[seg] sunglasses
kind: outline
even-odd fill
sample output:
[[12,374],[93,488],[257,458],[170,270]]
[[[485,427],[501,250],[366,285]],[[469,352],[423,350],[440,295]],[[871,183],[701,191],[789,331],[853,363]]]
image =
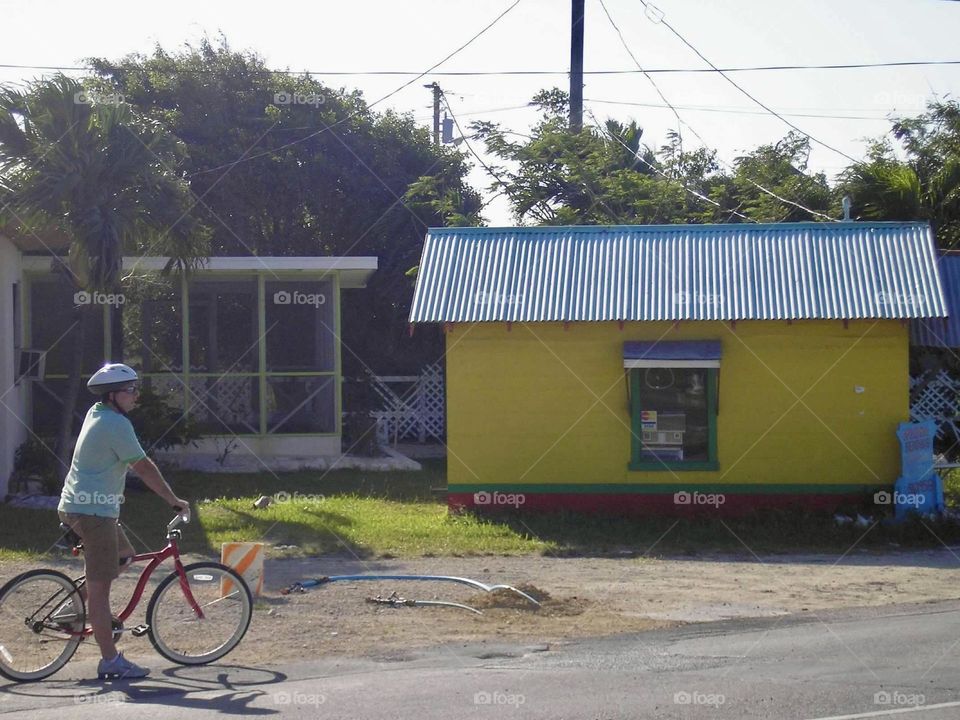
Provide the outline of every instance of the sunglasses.
[[132,387],[124,388],[117,391],[119,392],[123,392],[131,394],[140,394],[140,389],[136,386],[130,386]]

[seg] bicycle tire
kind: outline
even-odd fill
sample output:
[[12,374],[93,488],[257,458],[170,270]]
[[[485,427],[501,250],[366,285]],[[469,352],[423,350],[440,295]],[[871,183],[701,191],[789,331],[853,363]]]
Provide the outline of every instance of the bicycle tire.
[[83,637],[59,630],[48,617],[71,597],[75,608],[79,608],[76,619],[71,624],[71,629],[83,628],[86,618],[85,605],[76,585],[69,577],[57,570],[37,569],[20,574],[9,581],[0,590],[0,674],[13,681],[26,682],[41,680],[59,671],[73,656]]
[[190,590],[205,616],[201,621],[180,591],[180,577],[175,571],[161,582],[151,597],[146,614],[149,638],[157,652],[170,661],[183,665],[202,665],[218,660],[233,650],[245,635],[252,617],[252,596],[246,582],[232,569],[217,562],[197,562],[184,567]]

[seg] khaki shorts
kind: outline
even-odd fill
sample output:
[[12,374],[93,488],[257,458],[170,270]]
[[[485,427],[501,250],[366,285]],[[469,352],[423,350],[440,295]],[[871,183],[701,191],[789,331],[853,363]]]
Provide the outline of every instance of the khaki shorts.
[[61,521],[67,523],[80,537],[83,543],[83,549],[86,578],[94,580],[111,580],[118,577],[120,568],[118,560],[135,555],[134,550],[117,519],[90,515],[70,514],[62,512],[58,513]]

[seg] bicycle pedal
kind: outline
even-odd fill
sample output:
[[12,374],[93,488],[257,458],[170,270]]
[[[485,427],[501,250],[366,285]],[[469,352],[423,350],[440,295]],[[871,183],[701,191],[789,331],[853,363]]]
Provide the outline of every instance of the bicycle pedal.
[[130,630],[131,634],[136,637],[141,637],[150,631],[149,625],[144,624],[140,624]]

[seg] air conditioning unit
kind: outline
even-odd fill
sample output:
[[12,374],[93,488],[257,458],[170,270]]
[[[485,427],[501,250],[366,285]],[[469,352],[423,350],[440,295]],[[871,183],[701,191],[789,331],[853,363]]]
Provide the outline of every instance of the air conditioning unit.
[[17,374],[17,379],[43,380],[45,376],[45,364],[47,352],[42,350],[25,349],[21,349],[19,355]]

